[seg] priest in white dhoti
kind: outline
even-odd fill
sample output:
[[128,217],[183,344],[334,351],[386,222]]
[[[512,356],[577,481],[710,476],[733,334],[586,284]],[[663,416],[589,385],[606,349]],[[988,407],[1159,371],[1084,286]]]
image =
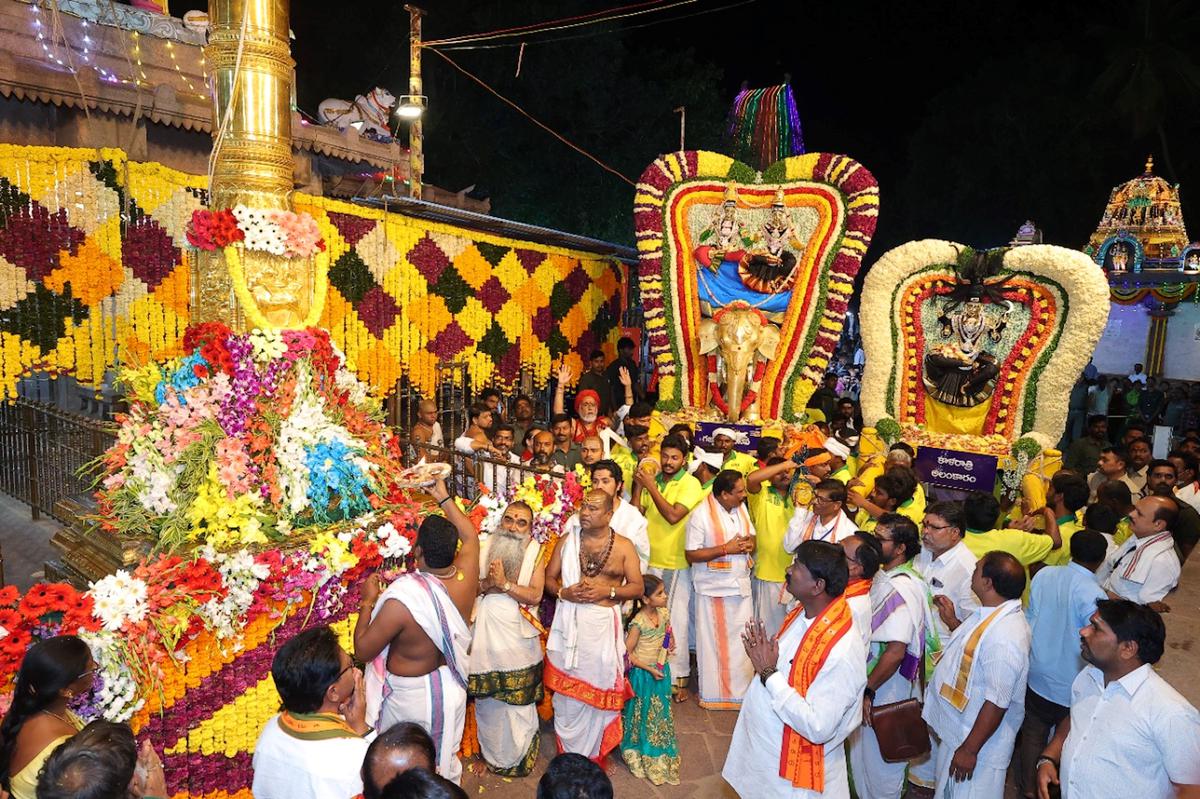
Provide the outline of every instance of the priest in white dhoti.
[[594,488],[585,495],[579,511],[580,528],[563,534],[546,570],[546,588],[559,599],[547,642],[545,680],[553,695],[554,723],[560,751],[578,753],[601,763],[622,739],[621,712],[629,689],[624,672],[625,645],[620,603],[642,596],[643,586],[639,560],[632,544],[612,529],[613,496]]
[[499,527],[481,545],[481,596],[476,606],[469,659],[468,694],[475,698],[475,709],[481,754],[491,770],[504,776],[528,776],[538,756],[540,739],[537,706],[543,695],[543,656],[540,637],[543,628],[536,615],[544,587],[544,565],[540,565],[541,544],[532,538],[533,513],[524,502],[513,502],[505,510]]
[[843,542],[852,576],[859,572],[864,576],[879,567],[872,577],[872,590],[865,595],[870,599],[870,634],[868,644],[868,679],[863,701],[863,724],[850,735],[848,748],[853,782],[860,796],[876,799],[899,799],[904,789],[906,762],[888,762],[883,759],[870,717],[873,708],[922,697],[920,673],[924,662],[930,605],[926,586],[920,576],[913,572],[910,562],[921,549],[916,524],[895,512],[880,515],[874,535],[859,533]]
[[429,490],[446,516],[430,514],[421,522],[413,555],[418,570],[402,575],[381,591],[380,579],[374,574],[365,579],[360,590],[361,602],[354,632],[355,655],[366,664],[368,721],[381,732],[400,722],[414,722],[427,729],[435,744],[438,774],[456,783],[460,780],[462,768],[458,755],[466,716],[467,652],[471,634],[466,621],[479,595],[479,532],[452,499],[443,480],[439,480]]
[[778,636],[767,636],[760,619],[749,624],[742,641],[757,675],[745,696],[721,776],[745,799],[849,799],[844,740],[860,724],[866,675],[866,652],[861,638],[855,631],[851,610],[842,595],[849,577],[843,549],[827,542],[807,541],[800,544],[786,575],[788,591],[801,603],[788,615]]
[[982,605],[954,629],[926,690],[923,716],[938,739],[936,750],[936,799],[1004,799],[1006,771],[1013,754],[1015,738],[1023,720],[1031,635],[1020,601],[1025,585],[1025,569],[1011,554],[993,550],[978,561],[972,580],[972,589]]
[[700,707],[712,710],[737,710],[755,672],[739,639],[754,614],[751,587],[751,555],[755,547],[755,530],[744,501],[746,496],[745,480],[739,472],[727,468],[716,475],[710,493],[693,511],[687,520],[685,554],[691,566],[695,611],[696,648]]

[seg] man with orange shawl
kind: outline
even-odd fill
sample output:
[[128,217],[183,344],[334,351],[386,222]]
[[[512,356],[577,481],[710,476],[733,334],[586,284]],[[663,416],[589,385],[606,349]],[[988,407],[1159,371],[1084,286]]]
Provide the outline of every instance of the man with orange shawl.
[[744,698],[722,775],[740,796],[761,799],[850,799],[844,741],[861,721],[862,696],[866,685],[866,649],[861,635],[854,629],[853,615],[843,595],[849,577],[842,547],[826,542],[811,540],[801,543],[786,574],[788,590],[801,604],[788,615],[778,636],[768,637],[760,620],[749,623],[742,640],[757,675]]

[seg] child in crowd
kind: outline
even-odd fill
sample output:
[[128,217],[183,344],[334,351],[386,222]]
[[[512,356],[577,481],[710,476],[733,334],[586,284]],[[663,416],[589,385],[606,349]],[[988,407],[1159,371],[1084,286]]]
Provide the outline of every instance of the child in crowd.
[[624,736],[621,744],[623,757],[633,774],[638,777],[648,779],[655,785],[667,784],[678,785],[680,764],[671,704],[671,674],[667,658],[676,645],[670,636],[668,599],[662,580],[653,574],[645,574],[644,579],[644,596],[637,602],[627,628],[626,644],[629,663],[628,675],[634,696],[626,702],[623,713]]

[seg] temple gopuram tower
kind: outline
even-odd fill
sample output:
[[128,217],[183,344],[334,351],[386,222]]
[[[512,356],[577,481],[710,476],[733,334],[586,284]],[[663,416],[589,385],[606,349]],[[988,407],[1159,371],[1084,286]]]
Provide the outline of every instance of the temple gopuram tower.
[[[1180,186],[1153,174],[1153,157],[1149,157],[1142,174],[1112,189],[1099,224],[1083,250],[1106,271],[1113,305],[1108,326],[1094,356],[1101,372],[1127,374],[1134,363],[1142,362],[1149,376],[1191,380],[1200,370],[1200,311],[1198,287],[1200,280],[1200,242],[1192,242],[1187,235],[1180,198]],[[1142,339],[1146,342],[1144,349],[1130,345]]]

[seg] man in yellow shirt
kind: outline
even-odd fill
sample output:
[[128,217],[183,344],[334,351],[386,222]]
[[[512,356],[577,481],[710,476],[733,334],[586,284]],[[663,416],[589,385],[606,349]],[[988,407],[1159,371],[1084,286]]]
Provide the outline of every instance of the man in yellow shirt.
[[793,472],[800,466],[795,461],[776,456],[769,458],[765,467],[752,472],[747,479],[748,503],[751,519],[757,532],[753,572],[751,584],[754,603],[754,616],[762,621],[767,634],[773,636],[778,632],[785,618],[787,609],[784,600],[785,571],[792,559],[784,547],[784,538],[795,509],[790,490]]
[[687,516],[705,495],[699,481],[687,472],[684,465],[688,452],[687,444],[677,436],[668,436],[661,442],[659,454],[661,470],[656,476],[639,467],[634,474],[634,505],[642,508],[647,518],[650,547],[649,570],[661,577],[667,590],[673,634],[676,644],[670,663],[675,685],[675,701],[685,701],[687,697],[686,685],[690,676],[689,629],[692,597],[690,567],[685,554]]
[[721,469],[728,469],[736,471],[746,476],[757,467],[755,459],[752,455],[734,450],[737,434],[732,428],[722,427],[714,431],[713,438],[712,450],[721,453],[723,457],[723,463]]
[[1057,526],[1060,540],[1045,560],[1047,566],[1063,566],[1070,563],[1070,537],[1083,528],[1078,519],[1078,512],[1087,505],[1089,492],[1088,486],[1082,477],[1072,472],[1058,472],[1051,478],[1046,507],[1051,509]]
[[864,495],[857,480],[852,480],[848,486],[847,503],[858,508],[854,523],[864,532],[873,532],[878,518],[885,513],[896,512],[901,504],[911,499],[916,486],[915,474],[911,470],[904,468],[896,468],[879,476],[868,494]]
[[625,429],[628,447],[618,445],[613,447],[609,457],[621,467],[625,490],[624,499],[630,499],[632,489],[634,485],[633,478],[634,471],[639,461],[647,456],[650,450],[650,440],[648,432],[648,428],[631,424],[626,424]]
[[1030,565],[1044,560],[1057,543],[1050,535],[1011,528],[996,528],[1000,515],[1000,504],[994,495],[980,493],[972,496],[963,503],[967,526],[963,541],[967,548],[979,559],[989,551],[999,550],[1013,555],[1027,571]]
[[722,469],[723,458],[720,452],[709,452],[698,447],[693,450],[691,463],[688,467],[688,472],[694,476],[700,483],[705,496],[711,492],[714,480]]

